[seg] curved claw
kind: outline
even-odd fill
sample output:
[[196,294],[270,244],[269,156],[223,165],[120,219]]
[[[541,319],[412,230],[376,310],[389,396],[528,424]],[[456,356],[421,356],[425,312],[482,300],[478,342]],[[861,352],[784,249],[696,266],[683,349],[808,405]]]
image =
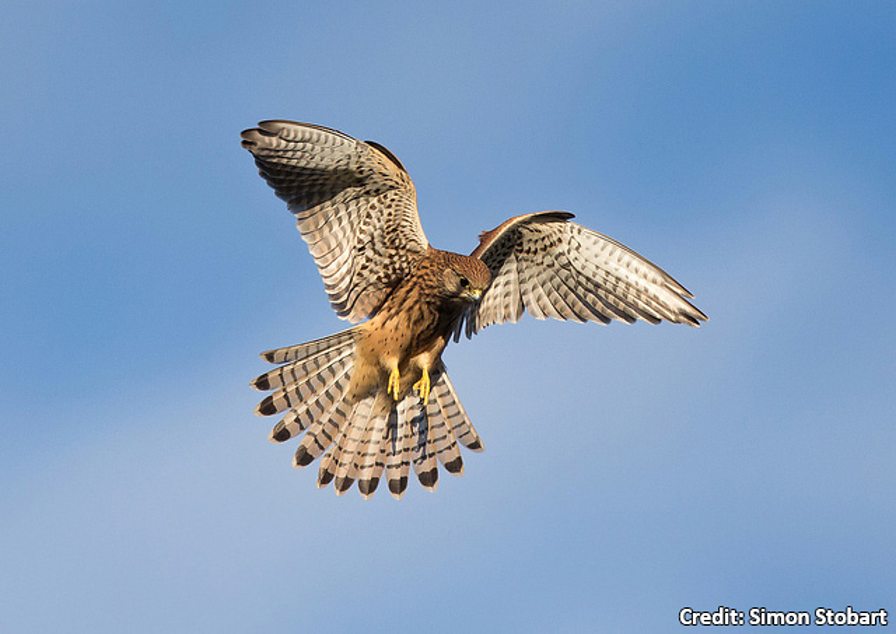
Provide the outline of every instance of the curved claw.
[[423,368],[420,380],[413,385],[413,388],[418,395],[422,399],[424,404],[428,403],[431,387],[431,383],[427,368]]
[[387,394],[393,397],[395,401],[400,400],[400,374],[397,367],[390,372],[387,388]]

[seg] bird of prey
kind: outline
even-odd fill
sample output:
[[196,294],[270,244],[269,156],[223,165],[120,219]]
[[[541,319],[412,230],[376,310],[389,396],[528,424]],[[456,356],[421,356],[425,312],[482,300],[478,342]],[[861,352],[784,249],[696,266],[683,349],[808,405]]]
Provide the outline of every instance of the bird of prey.
[[411,467],[424,488],[432,490],[437,486],[439,461],[450,474],[461,474],[463,463],[458,444],[479,452],[484,445],[458,398],[440,357],[450,338],[470,337],[489,325],[518,321],[525,311],[536,317],[608,324],[611,320],[683,323],[695,327],[708,318],[687,300],[694,296],[662,269],[613,239],[570,221],[573,213],[548,211],[519,215],[482,234],[470,256],[439,250],[430,245],[419,220],[414,183],[400,161],[384,146],[317,125],[271,119],[241,133],[242,144],[253,156],[261,175],[288,206],[320,272],[331,304],[338,316],[358,325],[328,337],[261,353],[264,359],[279,366],[253,380],[254,388],[272,392],[255,408],[258,415],[286,414],[271,430],[271,441],[282,442],[304,433],[294,457],[294,466],[305,467],[322,455],[317,482],[322,487],[332,482],[338,495],[356,483],[363,498],[373,495],[384,472],[389,491],[397,499],[405,492]]

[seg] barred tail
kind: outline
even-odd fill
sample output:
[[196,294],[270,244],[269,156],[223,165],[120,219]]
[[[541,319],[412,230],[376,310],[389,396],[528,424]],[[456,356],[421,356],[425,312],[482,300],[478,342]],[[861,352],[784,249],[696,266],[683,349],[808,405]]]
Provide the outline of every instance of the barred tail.
[[[267,416],[286,411],[286,415],[276,424],[271,432],[270,439],[275,442],[283,442],[298,435],[318,421],[336,417],[346,394],[354,362],[354,353],[356,336],[353,328],[331,336],[298,345],[266,351],[261,356],[270,362],[284,364],[255,378],[250,384],[258,390],[273,390],[273,393],[264,398],[255,409],[256,414]],[[311,460],[327,447],[321,446]]]
[[[390,494],[399,500],[406,490],[411,468],[422,486],[432,492],[437,488],[440,462],[447,472],[456,475],[463,474],[463,462],[457,442],[474,451],[483,451],[483,443],[462,406],[444,368],[431,373],[432,387],[429,402],[424,405],[420,398],[411,392],[396,404],[382,391],[372,398],[385,403],[385,407],[378,409],[375,402],[372,410],[374,414],[361,431],[362,421],[352,421],[352,427],[359,430],[357,437],[362,439],[354,451],[353,467],[347,475],[357,478],[359,491],[366,498],[373,494],[384,472]],[[339,485],[339,473],[336,477],[337,492],[341,492]],[[348,432],[345,438],[352,438]]]
[[273,442],[282,442],[304,433],[294,458],[294,466],[305,467],[326,452],[320,463],[318,478],[319,488],[333,482],[337,494],[345,493],[357,480],[359,493],[367,499],[374,494],[384,473],[392,497],[400,498],[406,491],[411,467],[424,489],[435,490],[438,482],[438,462],[450,473],[460,475],[463,471],[463,462],[457,442],[474,451],[482,451],[483,444],[459,400],[444,368],[431,371],[432,387],[429,402],[424,405],[417,395],[410,392],[397,404],[386,392],[384,385],[375,393],[352,402],[348,389],[354,364],[355,334],[350,330],[320,340],[262,353],[265,359],[283,365],[256,378],[252,385],[259,389],[275,390],[255,408],[258,414],[269,415],[285,411],[285,416],[274,426],[270,437]]

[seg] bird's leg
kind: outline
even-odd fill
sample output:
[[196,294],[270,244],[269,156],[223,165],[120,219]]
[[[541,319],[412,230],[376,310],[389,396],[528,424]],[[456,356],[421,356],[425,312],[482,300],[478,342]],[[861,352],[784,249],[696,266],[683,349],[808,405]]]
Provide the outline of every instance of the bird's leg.
[[424,405],[428,403],[431,387],[431,383],[427,366],[422,366],[422,374],[420,380],[413,385],[413,388],[423,401]]
[[400,382],[401,382],[399,369],[398,369],[397,364],[391,371],[388,379],[387,394],[393,397],[395,401],[400,400]]

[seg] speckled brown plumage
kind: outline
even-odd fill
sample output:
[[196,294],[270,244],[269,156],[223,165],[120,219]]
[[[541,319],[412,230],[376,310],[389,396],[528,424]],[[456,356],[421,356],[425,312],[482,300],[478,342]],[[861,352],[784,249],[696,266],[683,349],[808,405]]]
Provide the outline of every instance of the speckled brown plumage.
[[612,239],[571,222],[572,213],[553,211],[519,215],[480,235],[480,245],[468,256],[431,248],[419,222],[414,185],[404,167],[390,151],[374,142],[363,142],[322,126],[285,121],[266,121],[242,133],[243,146],[253,154],[261,175],[289,207],[320,271],[331,304],[341,318],[362,324],[327,338],[262,353],[263,358],[280,366],[254,379],[255,388],[272,391],[255,410],[263,416],[286,412],[270,434],[279,443],[302,434],[293,463],[304,467],[322,455],[317,485],[333,484],[339,494],[357,482],[362,496],[372,496],[384,474],[390,491],[397,498],[405,492],[411,467],[424,488],[436,488],[439,462],[449,473],[460,474],[464,467],[457,443],[475,451],[484,448],[446,373],[440,356],[451,336],[471,335],[492,324],[517,321],[526,310],[536,317],[607,323],[612,320],[684,323],[695,327],[707,317],[686,300],[693,296],[659,267]]

